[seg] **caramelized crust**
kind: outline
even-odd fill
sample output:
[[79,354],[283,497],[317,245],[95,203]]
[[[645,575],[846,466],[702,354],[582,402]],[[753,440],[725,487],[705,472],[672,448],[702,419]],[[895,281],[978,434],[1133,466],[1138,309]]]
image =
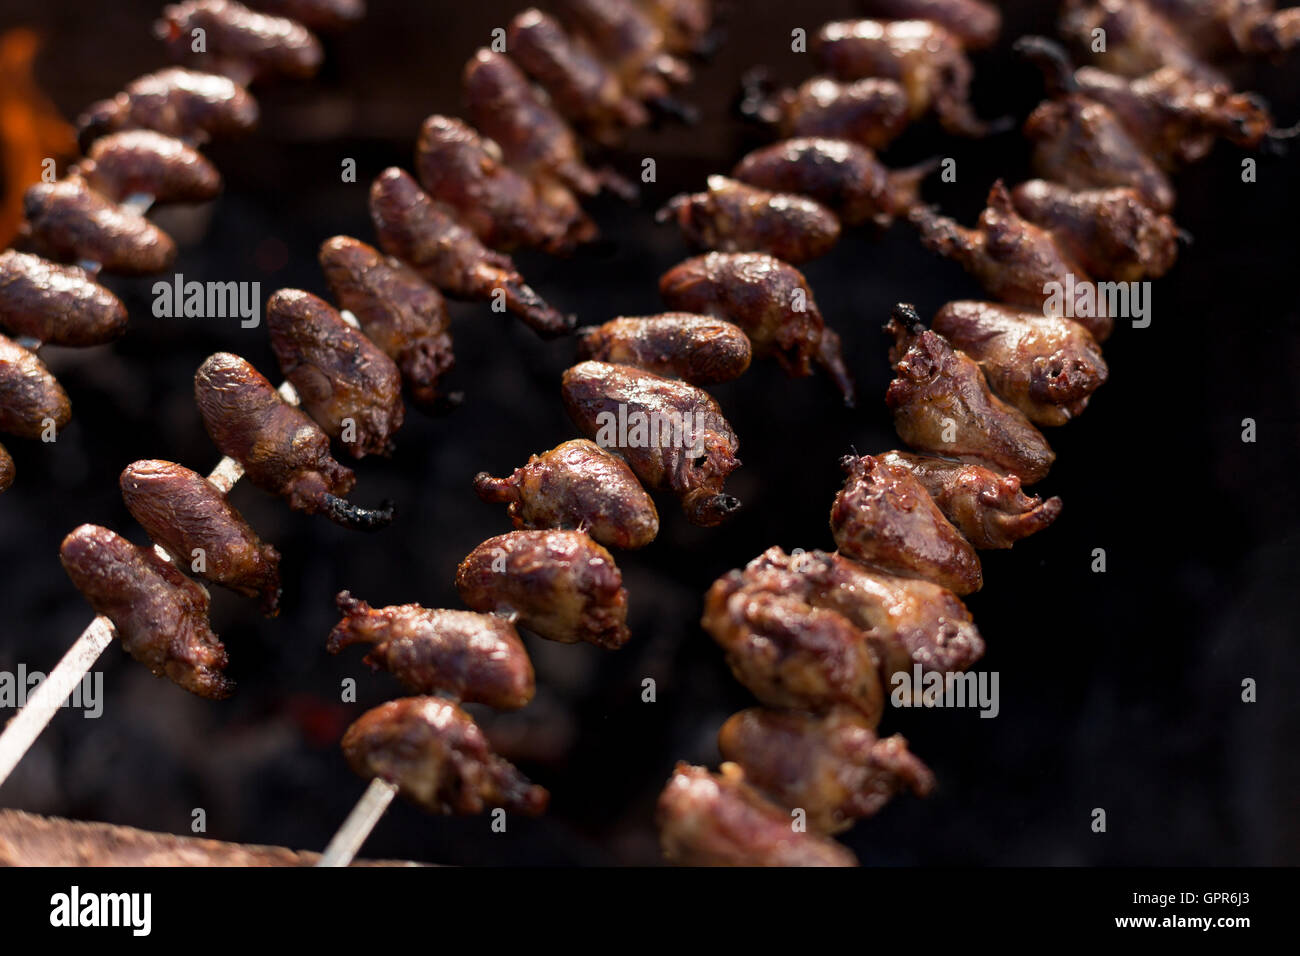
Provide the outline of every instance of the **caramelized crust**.
[[666,377],[679,378],[693,385],[708,386],[736,379],[749,367],[752,353],[751,341],[738,326],[722,319],[689,313],[671,312],[645,317],[619,317],[600,326],[579,329],[578,358],[631,366]]
[[140,548],[105,527],[81,525],[63,540],[60,555],[64,570],[95,611],[111,619],[124,649],[157,676],[166,676],[181,687],[204,698],[221,699],[229,696],[235,686],[221,674],[227,663],[226,650],[209,628],[208,597],[203,589],[150,549]]
[[55,264],[34,255],[11,250],[0,251],[0,326],[11,335],[29,337],[46,344],[82,347],[106,343],[120,336],[126,327],[127,313],[123,303],[109,290],[95,281],[80,267]]
[[542,637],[564,643],[588,642],[607,649],[618,649],[631,637],[626,625],[627,596],[618,567],[607,550],[579,530],[515,531],[488,539],[468,554],[457,569],[456,584],[462,600],[473,610],[503,614]]

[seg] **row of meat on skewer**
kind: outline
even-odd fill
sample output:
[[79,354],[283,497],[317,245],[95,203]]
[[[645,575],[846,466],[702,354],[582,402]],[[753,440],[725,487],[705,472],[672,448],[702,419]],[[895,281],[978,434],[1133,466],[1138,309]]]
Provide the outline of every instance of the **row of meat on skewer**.
[[[733,673],[764,706],[734,715],[720,730],[721,772],[679,763],[659,801],[662,850],[674,862],[699,865],[855,865],[853,854],[830,838],[903,790],[927,794],[935,779],[899,738],[875,735],[892,676],[912,669],[949,674],[965,670],[983,654],[983,642],[959,597],[983,586],[977,549],[1006,547],[1054,522],[1062,501],[1031,497],[1021,489],[1045,478],[1055,456],[1040,430],[1075,418],[1108,375],[1100,347],[1116,322],[1104,309],[1067,318],[1049,304],[1049,284],[1086,286],[1091,280],[1136,281],[1164,275],[1178,253],[1170,170],[1206,154],[1217,136],[1253,148],[1277,132],[1261,100],[1234,92],[1217,71],[1178,60],[1170,50],[1209,49],[1206,39],[1221,25],[1241,52],[1277,51],[1295,12],[1272,13],[1271,4],[1198,3],[1187,23],[1207,27],[1180,47],[1170,41],[1147,53],[1135,25],[1180,31],[1156,11],[1190,5],[1070,2],[1066,4],[1065,32],[1086,46],[1079,24],[1123,20],[1133,30],[1116,32],[1114,54],[1073,72],[1062,49],[1042,39],[1021,40],[1016,49],[1045,67],[1050,96],[1025,123],[1039,179],[1009,190],[997,183],[977,229],[967,229],[916,201],[914,188],[899,210],[919,229],[924,245],[961,263],[997,302],[949,302],[927,326],[912,307],[899,304],[886,328],[895,376],[885,395],[899,435],[911,450],[845,458],[848,479],[833,503],[830,522],[837,552],[786,553],[777,547],[717,581],[706,598],[703,626],[724,650]],[[846,124],[829,137],[790,139],[745,158],[733,179],[711,178],[709,194],[682,197],[669,207],[690,239],[715,248],[820,254],[834,244],[849,184],[858,184],[862,149],[888,143],[897,122],[885,111],[874,135]],[[936,36],[936,26],[866,21],[825,26],[815,47],[832,79],[815,80],[771,103],[818,102],[842,109],[857,69],[892,77],[926,69],[926,47],[909,47],[907,37]],[[890,11],[913,15],[921,5],[960,18],[981,5],[967,0],[904,3]],[[931,44],[929,66],[941,75],[953,45]],[[781,110],[767,109],[785,134],[801,133]],[[740,172],[763,169],[754,189]]]
[[[11,339],[0,335],[0,430],[24,438],[50,438],[71,419],[67,393],[34,353],[42,345],[85,347],[111,342],[125,331],[128,314],[122,302],[98,280],[98,274],[147,275],[169,269],[178,250],[173,239],[143,215],[151,205],[208,202],[221,192],[222,176],[197,148],[213,140],[245,135],[258,123],[259,105],[243,84],[282,76],[302,78],[314,75],[322,59],[322,46],[308,28],[343,29],[364,14],[361,0],[262,0],[263,14],[230,0],[194,0],[167,6],[154,29],[177,61],[193,60],[194,69],[178,66],[140,76],[111,98],[92,105],[78,119],[79,140],[86,154],[60,180],[32,185],[24,196],[25,221],[18,248],[0,253],[0,329]],[[0,447],[0,491],[14,478],[13,459]],[[203,31],[202,53],[193,53],[195,30]],[[273,14],[291,10],[297,21]]]

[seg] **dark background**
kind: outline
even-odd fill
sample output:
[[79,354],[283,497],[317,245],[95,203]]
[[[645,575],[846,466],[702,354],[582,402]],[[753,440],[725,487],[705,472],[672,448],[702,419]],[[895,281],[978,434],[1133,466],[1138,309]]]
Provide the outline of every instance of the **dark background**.
[[[1156,288],[1150,329],[1119,328],[1107,348],[1112,378],[1077,424],[1049,432],[1059,461],[1040,490],[1066,500],[1057,525],[1009,552],[985,553],[986,589],[968,600],[989,648],[980,668],[1001,673],[1001,715],[985,721],[974,711],[888,711],[881,732],[903,732],[941,782],[930,800],[901,799],[843,837],[865,864],[1294,864],[1300,861],[1296,623],[1300,517],[1297,511],[1297,187],[1295,158],[1259,156],[1259,183],[1241,183],[1239,151],[1225,146],[1179,177],[1179,221],[1196,239]],[[481,468],[500,474],[575,434],[559,403],[558,378],[573,356],[571,341],[548,343],[480,304],[454,305],[461,410],[436,421],[411,411],[393,459],[360,462],[356,501],[397,500],[399,522],[371,537],[298,514],[243,482],[232,500],[283,554],[284,612],[267,622],[250,602],[214,588],[213,625],[229,647],[236,697],[216,704],[186,694],[110,647],[102,659],[107,700],[101,720],[62,712],[2,789],[0,806],[186,834],[193,807],[207,810],[208,837],[321,849],[365,786],[345,766],[336,742],[350,720],[401,690],[387,674],[369,674],[356,651],[332,659],[323,649],[341,587],[373,603],[456,607],[454,565],[481,540],[510,529],[503,509],[476,501],[469,480]],[[893,302],[914,301],[923,315],[980,291],[956,266],[925,253],[905,224],[880,237],[855,232],[806,271],[826,318],[841,334],[863,398],[858,411],[843,410],[825,379],[787,380],[770,361],[715,392],[740,435],[743,466],[728,485],[747,507],[723,529],[694,529],[661,497],[662,536],[645,551],[617,554],[630,593],[633,640],[617,653],[526,638],[540,679],[537,701],[516,715],[480,714],[498,747],[554,795],[548,816],[491,835],[486,819],[438,819],[395,805],[365,848],[365,854],[449,863],[640,864],[657,862],[652,806],[676,759],[716,764],[715,732],[727,715],[751,703],[697,623],[707,585],[768,547],[832,548],[827,519],[843,453],[883,451],[897,444],[881,396],[890,376],[879,328]],[[326,293],[314,256],[320,241],[342,231],[373,242],[365,204],[368,181],[389,164],[409,166],[417,127],[429,112],[459,112],[459,67],[523,2],[413,3],[373,0],[367,21],[328,44],[327,65],[317,82],[259,89],[265,122],[249,139],[210,150],[226,179],[226,194],[209,209],[159,216],[183,244],[176,270],[193,280],[261,280],[263,297],[285,285]],[[117,473],[135,458],[170,458],[204,472],[217,461],[190,396],[192,372],[212,350],[236,350],[276,377],[264,329],[242,330],[236,320],[154,319],[148,281],[109,280],[133,315],[128,334],[108,348],[41,352],[72,396],[75,418],[53,445],[6,440],[20,473],[0,504],[0,670],[51,668],[92,616],[57,563],[60,538],[80,522],[104,523],[144,542],[117,495]],[[741,72],[760,62],[790,82],[812,73],[812,58],[789,52],[789,30],[857,13],[852,1],[735,4],[724,46],[685,95],[703,110],[700,126],[635,133],[625,149],[597,157],[633,177],[649,155],[660,171],[636,209],[603,199],[590,206],[616,249],[563,261],[521,254],[520,266],[536,289],[585,323],[660,310],[656,277],[689,252],[678,234],[651,221],[661,201],[727,168],[763,138],[731,110]],[[39,81],[68,117],[165,60],[148,30],[159,3],[0,2],[0,27],[29,24],[45,34]],[[1027,147],[1016,131],[984,141],[957,141],[923,122],[887,154],[894,166],[936,155],[958,158],[957,184],[927,183],[927,198],[970,223],[994,178],[1027,179]],[[975,58],[980,113],[1024,117],[1040,96],[1039,77],[1009,52],[1016,35],[1053,31],[1053,3],[1009,2],[1002,43]],[[1282,125],[1300,119],[1299,58],[1244,64],[1235,79],[1269,98]],[[340,680],[358,677],[361,702],[339,704]],[[358,184],[339,183],[341,158],[358,160]],[[1259,703],[1240,702],[1244,677],[1259,681]],[[1092,808],[1107,809],[1108,833],[1090,832]],[[642,678],[658,681],[658,703],[640,702]],[[1090,572],[1092,549],[1106,548],[1108,573]],[[1244,417],[1258,421],[1258,443],[1240,441]]]

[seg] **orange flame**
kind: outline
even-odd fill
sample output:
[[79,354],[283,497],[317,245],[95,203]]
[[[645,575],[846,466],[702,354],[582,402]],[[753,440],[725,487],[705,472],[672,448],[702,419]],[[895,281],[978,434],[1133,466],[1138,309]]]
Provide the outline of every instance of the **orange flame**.
[[25,28],[14,28],[0,35],[0,162],[3,168],[4,195],[0,199],[0,248],[7,246],[17,234],[22,220],[22,196],[27,187],[41,179],[43,161],[49,158],[64,159],[76,153],[76,140],[73,128],[63,120],[56,107],[38,88],[33,73],[33,63],[41,42],[34,32]]

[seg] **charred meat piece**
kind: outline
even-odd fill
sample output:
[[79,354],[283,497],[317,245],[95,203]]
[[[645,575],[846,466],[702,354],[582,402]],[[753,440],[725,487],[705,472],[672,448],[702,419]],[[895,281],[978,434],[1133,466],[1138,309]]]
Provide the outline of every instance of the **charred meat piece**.
[[1038,175],[1072,189],[1127,187],[1135,188],[1151,206],[1160,212],[1169,212],[1173,207],[1175,196],[1172,184],[1160,166],[1128,132],[1118,117],[1109,107],[1080,92],[1067,65],[1060,65],[1064,55],[1055,45],[1037,38],[1025,38],[1018,42],[1017,49],[1049,70],[1058,70],[1059,79],[1049,78],[1049,87],[1056,86],[1055,96],[1039,105],[1024,123],[1024,134],[1034,145],[1032,161]]
[[180,567],[187,567],[200,576],[261,602],[262,612],[270,617],[277,614],[280,594],[279,553],[274,547],[263,542],[241,514],[209,480],[179,464],[158,460],[143,460],[132,463],[121,473],[119,484],[126,507],[155,543],[163,548]]
[[410,691],[417,694],[447,694],[462,702],[482,703],[497,709],[511,710],[523,707],[533,698],[535,687],[534,672],[530,659],[512,624],[498,616],[457,610],[426,609],[415,603],[374,609],[345,590],[337,595],[336,603],[343,617],[329,635],[327,647],[333,655],[354,644],[373,645],[364,660],[373,668],[389,670]]
[[651,17],[633,0],[560,0],[557,7],[560,18],[570,29],[589,43],[594,52],[616,71],[625,89],[640,100],[661,100],[668,94],[669,86],[690,83],[691,73],[689,66],[668,52],[668,39]]
[[659,222],[674,220],[690,242],[699,247],[731,252],[760,251],[793,263],[798,263],[826,254],[840,238],[840,223],[832,212],[813,200],[793,194],[772,193],[719,175],[711,175],[706,192],[677,195],[656,215]]
[[892,80],[900,84],[907,93],[911,119],[918,119],[933,110],[946,131],[962,136],[983,136],[989,131],[987,125],[976,116],[970,104],[970,86],[973,70],[958,37],[937,23],[919,19],[888,21],[866,19],[830,22],[822,26],[814,41],[814,50],[827,74],[842,82],[873,77]]
[[1082,325],[1072,320],[985,302],[961,301],[947,304],[935,315],[931,328],[978,363],[992,389],[1037,425],[1062,425],[1082,412],[1093,392],[1107,380],[1108,369],[1095,340]]
[[1062,499],[1054,497],[1046,500],[1024,494],[1018,476],[1001,474],[979,465],[897,451],[892,451],[878,457],[885,463],[908,468],[926,489],[950,522],[978,549],[1004,549],[1050,525],[1062,510]]
[[[310,78],[317,72],[324,57],[319,42],[304,25],[292,19],[258,13],[232,0],[187,0],[163,8],[161,19],[155,23],[155,32],[176,59],[194,59],[214,65],[219,73],[228,73],[243,82],[282,75],[299,78]],[[205,38],[205,49],[194,51],[193,38],[195,30],[202,30]]]
[[920,665],[924,671],[953,672],[965,670],[984,654],[985,645],[966,607],[954,593],[930,581],[900,577],[871,569],[840,555],[818,551],[789,555],[778,548],[772,548],[749,563],[743,571],[733,571],[716,581],[711,592],[720,599],[742,590],[783,596],[843,617],[858,630],[881,662],[881,678],[888,686],[894,674]]
[[509,257],[487,249],[468,229],[458,223],[448,208],[433,201],[406,172],[395,167],[388,169],[373,182],[370,194],[370,213],[384,251],[409,264],[424,278],[448,296],[469,299],[492,299],[499,289],[507,308],[541,335],[550,337],[564,334],[572,329],[573,319],[557,312],[526,284]]
[[832,834],[848,829],[856,819],[874,815],[899,793],[908,788],[918,796],[927,796],[935,787],[934,777],[926,765],[910,752],[902,735],[878,739],[872,728],[855,712],[839,709],[823,716],[753,707],[733,715],[719,731],[718,744],[724,759],[740,766],[747,780],[783,807],[805,809],[809,826],[817,832]]
[[658,291],[672,309],[716,316],[736,324],[749,336],[755,357],[775,357],[787,374],[797,378],[809,375],[814,362],[828,372],[849,407],[855,403],[855,387],[842,358],[840,337],[825,323],[803,274],[796,268],[769,255],[757,253],[712,253],[683,261],[661,277]]
[[843,458],[842,465],[849,477],[832,504],[830,524],[840,554],[899,576],[928,579],[962,596],[981,589],[983,583],[980,562],[971,545],[949,521],[909,469],[869,456]]
[[893,20],[923,20],[935,22],[958,36],[965,47],[972,50],[987,48],[995,44],[1001,29],[1001,15],[996,6],[984,0],[867,0],[864,6],[871,15]]
[[870,149],[848,141],[813,137],[802,137],[783,141],[755,150],[742,159],[732,172],[734,179],[774,192],[805,195],[833,211],[846,226],[854,226],[870,221],[882,228],[888,227],[895,216],[904,212],[918,201],[920,181],[933,169],[932,163],[894,172],[882,165]]
[[1117,188],[1076,191],[1042,179],[1017,185],[1011,193],[1016,212],[1034,224],[1050,231],[1057,245],[1092,276],[1099,279],[1129,282],[1161,277],[1172,267],[1177,256],[1178,229],[1172,218],[1151,208],[1135,189]]
[[688,313],[669,312],[647,317],[621,317],[596,327],[579,329],[578,358],[632,366],[667,377],[678,378],[703,387],[737,379],[750,365],[752,349],[749,339],[739,327],[722,319]]
[[98,262],[106,271],[134,275],[153,273],[167,269],[175,258],[176,246],[170,237],[142,216],[105,198],[76,178],[53,183],[39,183],[29,187],[24,196],[25,229],[40,251],[54,258]]
[[706,527],[717,526],[741,506],[739,500],[722,492],[726,477],[741,464],[737,458],[738,440],[713,397],[694,386],[627,366],[588,361],[567,369],[562,380],[563,401],[572,421],[601,447],[620,454],[647,487],[671,491],[678,498],[689,522]]
[[451,207],[466,226],[488,247],[505,250],[520,246],[541,247],[553,252],[571,251],[578,238],[591,238],[595,225],[579,213],[576,221],[550,221],[552,207],[541,203],[531,181],[502,163],[497,145],[481,138],[475,130],[456,118],[434,115],[425,119],[416,148],[416,173],[424,189],[434,199]]
[[347,729],[340,745],[351,768],[364,779],[379,778],[396,785],[403,796],[426,811],[437,814],[475,815],[496,807],[534,817],[544,812],[550,797],[545,789],[528,781],[512,764],[493,753],[483,732],[469,714],[451,702],[434,697],[412,697],[390,701],[365,713]]
[[523,530],[574,529],[585,531],[595,541],[607,547],[633,549],[647,545],[658,535],[659,519],[653,502],[637,480],[629,466],[621,459],[583,438],[563,443],[542,455],[534,455],[508,478],[495,478],[483,471],[474,478],[475,491],[483,501],[509,504],[508,512],[515,528]]
[[0,432],[31,439],[40,439],[51,422],[56,431],[63,428],[71,418],[70,402],[63,388],[34,353],[0,334]]
[[907,93],[898,83],[887,79],[871,78],[845,83],[822,77],[814,77],[793,90],[786,90],[767,100],[752,92],[747,99],[746,112],[755,118],[775,125],[782,137],[825,137],[847,140],[875,150],[883,149],[895,140],[910,122],[910,107]]
[[77,121],[82,149],[88,149],[96,138],[113,132],[144,128],[200,145],[215,137],[228,137],[246,133],[257,124],[259,113],[256,101],[243,86],[224,76],[176,68],[170,68],[136,78],[113,98],[93,104]]
[[457,399],[444,393],[440,380],[454,365],[449,318],[442,294],[402,261],[386,256],[367,244],[348,236],[336,236],[323,243],[318,258],[336,302],[355,316],[365,336],[397,364],[408,394],[414,403],[427,410],[439,410],[454,404]]
[[894,339],[889,358],[896,374],[886,393],[886,403],[893,412],[896,431],[907,444],[920,451],[985,464],[1019,476],[1025,485],[1032,485],[1046,476],[1055,457],[1045,438],[1022,413],[993,395],[978,364],[936,332],[926,329],[911,305],[898,305],[885,329]]
[[859,713],[874,727],[880,720],[884,697],[880,657],[858,628],[843,615],[808,604],[796,596],[759,589],[733,587],[734,580],[726,576],[709,589],[701,625],[723,649],[733,676],[763,703],[773,707],[823,712],[842,705]]
[[13,484],[16,474],[14,462],[6,448],[0,444],[0,493],[6,490]]
[[851,867],[858,865],[852,853],[834,841],[818,834],[795,830],[790,813],[764,797],[744,780],[744,774],[736,764],[724,764],[717,775],[703,768],[679,763],[658,801],[657,817],[662,851],[669,862],[683,866]]
[[466,66],[463,77],[464,94],[472,124],[485,136],[499,144],[507,162],[528,177],[535,179],[554,178],[580,194],[593,195],[600,191],[601,178],[584,164],[576,136],[567,123],[549,106],[515,63],[504,55],[481,49]]
[[329,31],[339,31],[360,21],[365,16],[365,0],[256,0],[255,7],[268,14],[293,19],[314,30]]
[[485,540],[463,560],[457,570],[456,585],[462,600],[473,610],[517,616],[518,623],[542,637],[563,643],[588,642],[607,649],[619,649],[631,637],[626,625],[627,597],[620,572],[610,553],[583,532],[563,530],[514,531]]
[[[1049,231],[1030,222],[1018,214],[1003,183],[999,179],[990,190],[987,207],[981,214],[977,228],[968,229],[928,207],[916,206],[909,214],[909,219],[919,230],[923,245],[930,250],[958,262],[995,298],[1008,303],[1046,311],[1052,297],[1046,288],[1050,284],[1066,285],[1071,274],[1077,286],[1090,283],[1090,277],[1079,264],[1073,261]],[[1113,328],[1113,319],[1106,314],[1085,319],[1084,323],[1098,341],[1105,341]]]
[[120,336],[126,328],[128,314],[123,304],[111,291],[94,281],[86,271],[76,266],[60,265],[30,254],[7,250],[0,253],[0,328],[16,337],[29,337],[45,344],[80,347],[102,344]]
[[332,520],[347,527],[374,531],[392,520],[391,508],[376,511],[353,506],[341,498],[354,486],[355,474],[329,456],[329,437],[302,410],[284,402],[274,387],[244,359],[231,353],[216,353],[203,362],[195,376],[195,398],[208,433],[219,450],[241,464],[249,480],[256,486],[287,501],[291,508],[310,514],[323,513]]
[[150,549],[139,547],[106,528],[85,524],[74,530],[62,542],[60,556],[65,572],[97,613],[110,618],[126,651],[156,676],[165,676],[190,692],[213,700],[229,697],[234,686],[222,673],[227,663],[226,650],[210,629],[208,616],[209,600],[203,589]]
[[[1080,56],[1107,70],[1124,76],[1135,77],[1169,66],[1213,84],[1227,84],[1224,75],[1201,58],[1186,34],[1142,0],[1065,0],[1061,8],[1060,31]],[[1104,46],[1096,43],[1097,36],[1105,36]]]
[[645,126],[649,121],[649,114],[642,104],[626,92],[618,76],[597,57],[567,34],[557,21],[534,7],[517,15],[510,23],[507,43],[511,56],[527,74],[545,90],[557,111],[600,143],[615,145],[624,129]]
[[1137,78],[1129,78],[1087,66],[1072,75],[1081,94],[1108,107],[1137,144],[1167,170],[1205,158],[1219,136],[1241,147],[1257,148],[1274,128],[1267,106],[1255,95],[1238,93],[1194,78],[1171,66]]
[[102,137],[93,143],[86,158],[73,167],[72,173],[84,180],[93,190],[118,203],[135,194],[148,194],[156,204],[179,202],[195,203],[213,199],[221,190],[221,177],[214,165],[194,148],[181,140],[148,130],[131,130]]
[[404,409],[401,397],[401,375],[395,363],[362,333],[349,326],[327,302],[302,290],[280,289],[267,302],[266,319],[272,347],[284,375],[296,388],[303,407],[330,437],[342,440],[354,457],[361,458],[369,454],[389,454],[393,447],[393,436],[403,423]]

